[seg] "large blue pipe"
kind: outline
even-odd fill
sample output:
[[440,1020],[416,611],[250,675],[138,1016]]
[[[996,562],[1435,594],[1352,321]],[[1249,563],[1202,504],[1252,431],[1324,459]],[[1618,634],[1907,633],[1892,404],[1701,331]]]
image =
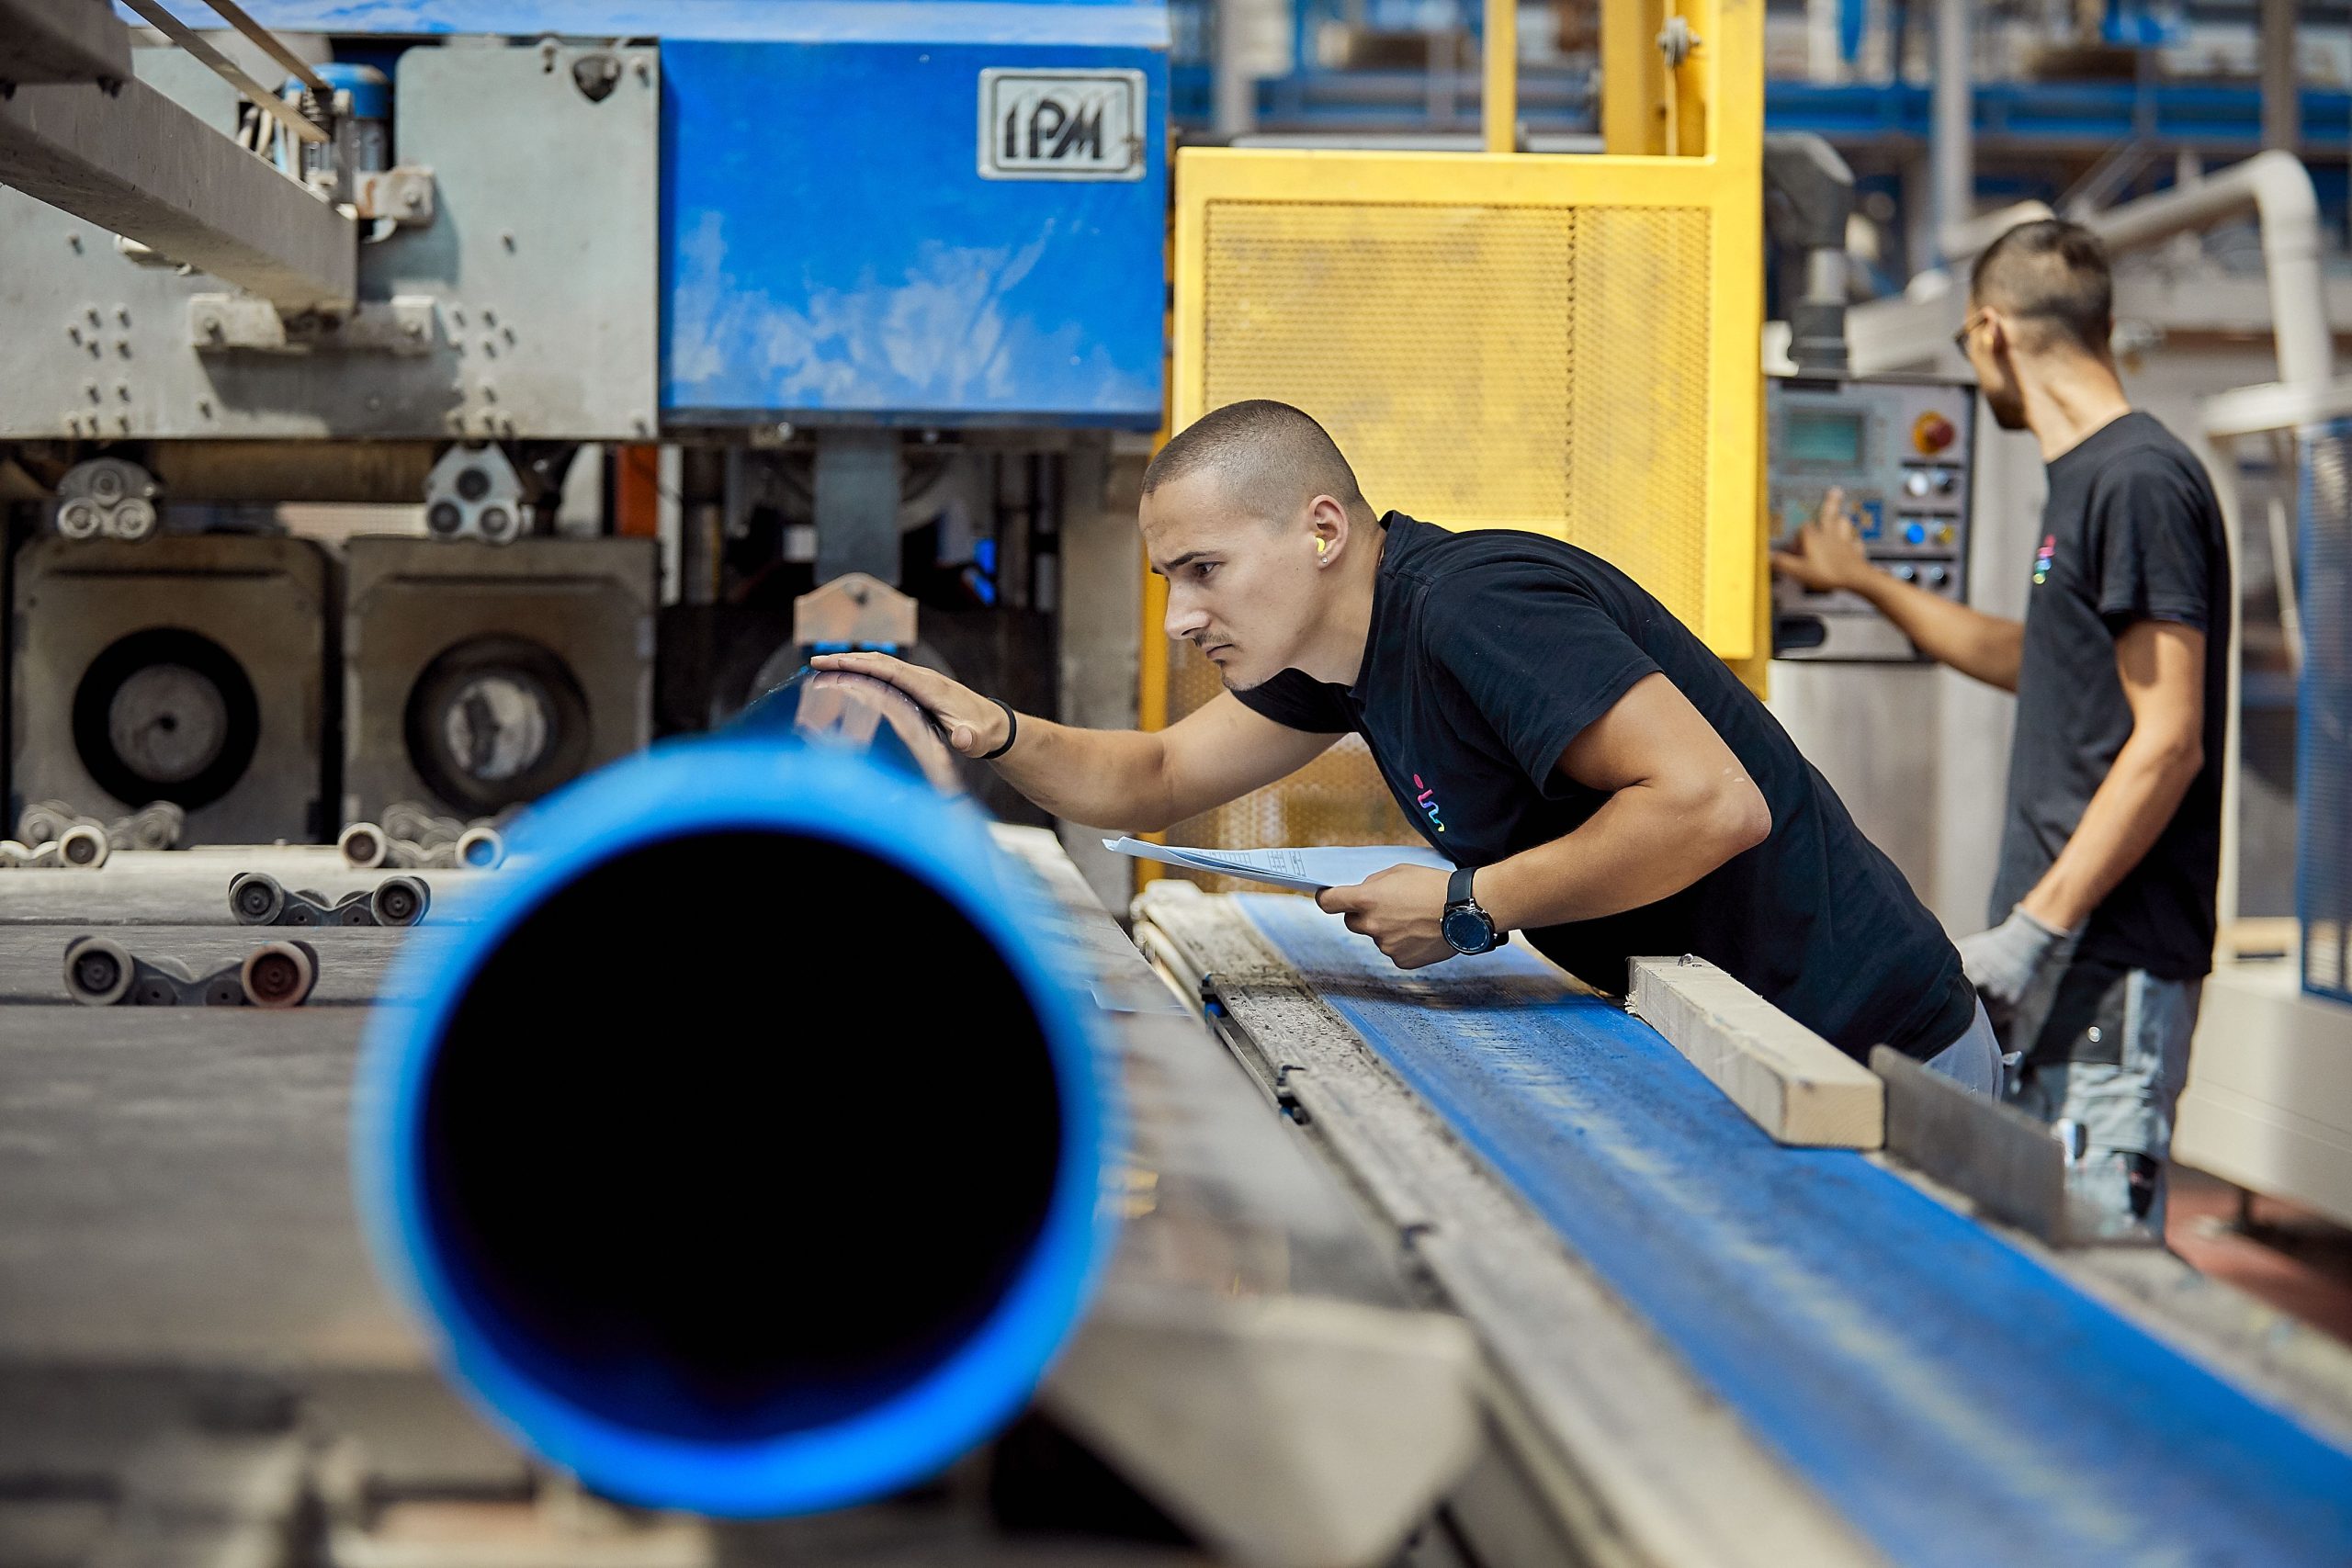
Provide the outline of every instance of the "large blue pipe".
[[378,1009],[368,1028],[355,1105],[356,1189],[379,1267],[420,1319],[452,1380],[523,1444],[609,1495],[739,1517],[815,1511],[878,1497],[936,1472],[1015,1416],[1082,1314],[1114,1239],[1117,1127],[1112,1068],[1078,983],[1046,948],[1053,919],[1028,877],[992,844],[983,814],[951,793],[954,762],[903,698],[862,677],[801,676],[719,737],[661,748],[600,772],[537,808],[511,866],[434,942],[413,943],[388,991],[423,1001]]

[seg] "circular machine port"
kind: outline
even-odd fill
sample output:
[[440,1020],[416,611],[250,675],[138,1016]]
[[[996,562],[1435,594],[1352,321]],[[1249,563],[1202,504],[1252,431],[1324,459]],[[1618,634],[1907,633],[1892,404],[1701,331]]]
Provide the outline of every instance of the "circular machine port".
[[579,682],[562,659],[540,644],[512,636],[487,636],[458,643],[433,660],[412,689],[404,726],[412,764],[431,790],[471,814],[488,814],[536,798],[578,776],[587,765],[590,738],[589,706]]
[[75,691],[72,728],[77,750],[93,781],[116,798],[134,807],[163,800],[189,811],[220,800],[242,779],[258,747],[261,716],[253,682],[233,655],[212,639],[184,628],[154,627],[130,634],[112,644],[90,663]]

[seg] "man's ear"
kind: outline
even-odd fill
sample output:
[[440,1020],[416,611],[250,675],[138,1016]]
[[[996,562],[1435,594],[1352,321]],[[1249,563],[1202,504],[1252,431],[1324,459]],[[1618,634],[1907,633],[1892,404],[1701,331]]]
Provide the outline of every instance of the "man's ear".
[[1344,552],[1351,533],[1351,520],[1344,505],[1329,495],[1317,495],[1309,504],[1307,518],[1318,565],[1328,566],[1339,559]]

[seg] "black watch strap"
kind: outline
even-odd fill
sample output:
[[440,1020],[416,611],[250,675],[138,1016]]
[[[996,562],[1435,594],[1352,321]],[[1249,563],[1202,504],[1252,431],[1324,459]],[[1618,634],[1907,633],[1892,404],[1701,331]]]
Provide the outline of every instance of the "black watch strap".
[[1473,901],[1472,880],[1476,868],[1471,866],[1459,866],[1450,874],[1447,891],[1446,905],[1449,908]]

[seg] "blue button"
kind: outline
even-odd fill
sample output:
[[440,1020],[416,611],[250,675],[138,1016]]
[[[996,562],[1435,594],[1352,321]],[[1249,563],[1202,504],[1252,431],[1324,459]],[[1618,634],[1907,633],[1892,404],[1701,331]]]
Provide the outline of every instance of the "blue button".
[[1916,522],[1908,525],[1905,530],[1905,540],[1910,544],[1916,546],[1926,543],[1927,530],[1924,525]]
[[1862,517],[1861,537],[1867,540],[1876,540],[1882,536],[1883,526],[1883,502],[1882,499],[1872,498],[1862,501],[1860,508]]

